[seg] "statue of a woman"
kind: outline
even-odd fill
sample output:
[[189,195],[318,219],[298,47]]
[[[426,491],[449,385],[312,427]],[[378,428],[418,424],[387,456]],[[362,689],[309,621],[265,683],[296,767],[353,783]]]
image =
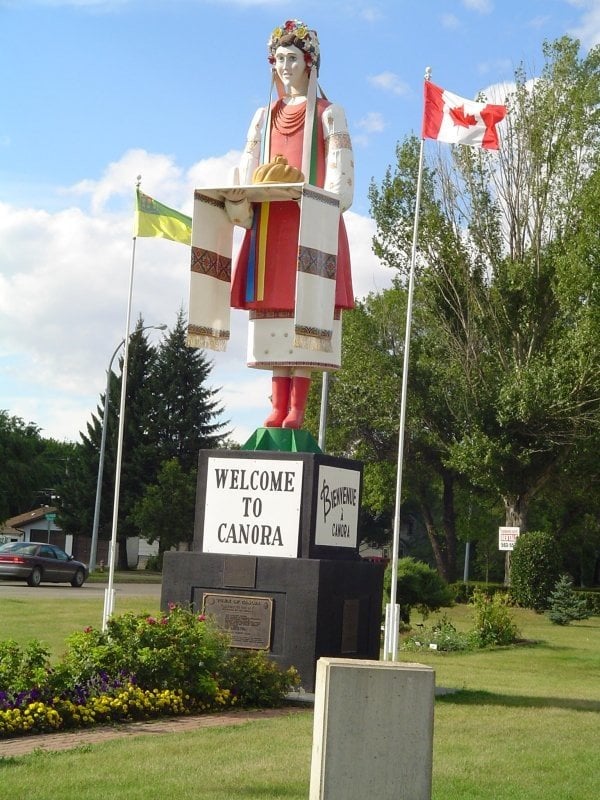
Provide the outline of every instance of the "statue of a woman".
[[[317,281],[298,283],[300,207],[294,200],[251,205],[245,198],[243,190],[231,189],[226,194],[225,207],[231,221],[247,229],[233,272],[231,291],[231,306],[250,311],[248,366],[272,370],[272,412],[264,423],[268,427],[298,428],[302,426],[312,370],[337,370],[341,359],[341,311],[354,306],[348,242],[341,213],[337,219],[337,256],[313,270],[335,281],[335,299],[327,346],[314,345],[309,337],[298,337],[298,292],[309,293],[301,299],[305,310],[322,302],[321,284]],[[257,111],[251,123],[239,172],[239,184],[249,185],[257,166],[282,155],[289,165],[302,173],[300,180],[338,196],[340,213],[350,207],[353,195],[353,156],[343,108],[317,96],[317,80],[320,58],[317,34],[299,20],[289,20],[274,30],[267,45],[278,99]]]

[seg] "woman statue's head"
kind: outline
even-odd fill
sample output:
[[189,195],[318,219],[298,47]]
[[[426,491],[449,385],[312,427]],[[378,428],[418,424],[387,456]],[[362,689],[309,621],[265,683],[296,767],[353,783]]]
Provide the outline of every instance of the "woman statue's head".
[[268,42],[268,60],[274,67],[277,48],[282,47],[295,47],[302,51],[308,72],[314,67],[318,74],[320,62],[320,50],[317,32],[308,28],[302,21],[295,19],[288,20],[281,26],[274,29]]

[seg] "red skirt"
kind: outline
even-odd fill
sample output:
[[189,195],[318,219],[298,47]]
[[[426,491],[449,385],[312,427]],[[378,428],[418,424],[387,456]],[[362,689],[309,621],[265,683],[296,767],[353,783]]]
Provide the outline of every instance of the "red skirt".
[[[284,310],[293,311],[295,307],[296,277],[298,254],[298,238],[300,211],[297,202],[270,202],[265,261],[264,295],[262,300],[253,299],[252,286],[249,286],[248,266],[251,261],[251,253],[253,245],[253,230],[247,230],[234,265],[231,292],[231,304],[232,308],[263,310]],[[348,309],[354,307],[349,246],[344,221],[340,215],[338,244],[335,303],[335,309]]]

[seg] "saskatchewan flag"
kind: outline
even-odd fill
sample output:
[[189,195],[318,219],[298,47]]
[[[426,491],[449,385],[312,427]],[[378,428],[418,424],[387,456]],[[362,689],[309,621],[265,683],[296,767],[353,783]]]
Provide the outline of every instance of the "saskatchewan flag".
[[134,237],[160,237],[191,245],[191,233],[192,219],[185,215],[160,203],[137,189],[136,196],[135,228]]

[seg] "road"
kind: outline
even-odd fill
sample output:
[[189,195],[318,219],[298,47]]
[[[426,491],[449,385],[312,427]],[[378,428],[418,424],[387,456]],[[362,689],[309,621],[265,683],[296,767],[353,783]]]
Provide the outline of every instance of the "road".
[[[87,598],[85,599],[103,598],[107,584],[101,583],[85,583],[81,588],[74,588],[67,584],[43,584],[37,588],[29,587],[26,583],[0,580],[0,598],[25,598],[29,599],[33,596],[40,599]],[[158,602],[160,601],[161,585],[156,583],[114,583],[116,598],[133,596],[154,598]]]

